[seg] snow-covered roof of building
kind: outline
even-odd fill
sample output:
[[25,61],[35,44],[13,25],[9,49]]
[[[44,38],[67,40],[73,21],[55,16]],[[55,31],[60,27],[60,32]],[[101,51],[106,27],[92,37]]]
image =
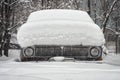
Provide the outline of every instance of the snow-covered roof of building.
[[[104,44],[105,43],[104,36],[99,26],[96,25],[92,20],[87,13],[83,11],[69,10],[45,10],[41,11],[33,12],[28,19],[27,23],[23,24],[20,28],[18,32],[17,37],[19,44],[23,47],[25,47],[35,45],[87,45],[100,46]],[[51,15],[55,16],[53,17],[53,19]],[[60,15],[59,13],[60,11]],[[79,14],[80,12],[80,16]],[[55,14],[56,13],[58,14]],[[68,14],[65,14],[66,13]]]

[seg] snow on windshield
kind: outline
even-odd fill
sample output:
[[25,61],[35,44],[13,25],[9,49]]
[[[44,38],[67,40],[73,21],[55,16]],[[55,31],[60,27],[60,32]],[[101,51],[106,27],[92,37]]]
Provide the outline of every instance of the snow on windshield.
[[[38,11],[31,14],[27,22],[28,23],[26,23],[20,27],[20,31],[19,29],[17,37],[19,44],[23,47],[25,47],[35,45],[87,45],[100,46],[104,44],[105,43],[104,36],[100,28],[95,24],[93,22],[90,18],[86,12],[81,11],[69,10],[65,10],[65,12],[62,10],[46,10],[44,11]],[[54,15],[54,17],[50,16],[53,15]],[[70,14],[72,14],[71,16],[70,18]],[[75,14],[75,15],[73,14],[74,12]],[[81,13],[80,14],[80,15],[77,14]],[[59,16],[62,15],[62,17]],[[56,15],[54,14],[57,13]],[[60,15],[59,13],[60,11]],[[52,13],[49,13],[50,12]]]

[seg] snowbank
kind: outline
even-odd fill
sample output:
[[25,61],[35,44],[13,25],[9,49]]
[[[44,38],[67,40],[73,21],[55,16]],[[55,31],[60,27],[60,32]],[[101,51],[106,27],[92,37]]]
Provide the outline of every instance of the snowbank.
[[21,27],[18,32],[17,37],[19,44],[23,47],[25,47],[35,45],[82,45],[87,45],[100,46],[104,44],[105,43],[104,36],[100,28],[95,24],[93,22],[86,12],[81,11],[69,10],[45,10],[41,11],[38,11],[31,14],[27,22],[23,25]]
[[9,50],[9,52],[8,57],[4,56],[4,55],[0,57],[0,61],[9,61],[7,60],[12,61],[16,59],[19,59],[20,57],[20,50]]
[[108,54],[105,58],[104,56],[104,62],[109,64],[116,65],[120,66],[120,54],[116,54],[110,53],[112,54]]

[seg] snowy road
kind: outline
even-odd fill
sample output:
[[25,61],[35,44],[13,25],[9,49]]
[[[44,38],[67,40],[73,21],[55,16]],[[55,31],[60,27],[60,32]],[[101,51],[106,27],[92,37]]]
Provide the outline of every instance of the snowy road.
[[86,62],[24,62],[6,61],[3,63],[4,62],[0,62],[0,80],[81,80],[79,79],[84,80],[120,80],[120,66],[111,65],[103,63]]

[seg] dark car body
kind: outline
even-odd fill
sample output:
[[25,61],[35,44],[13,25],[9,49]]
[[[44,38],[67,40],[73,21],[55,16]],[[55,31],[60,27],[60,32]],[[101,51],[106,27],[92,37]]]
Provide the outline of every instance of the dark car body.
[[[69,58],[72,58],[80,60],[101,60],[102,54],[102,50],[101,46],[95,47],[97,46],[84,46],[80,45],[68,46],[53,46],[55,45],[51,46],[47,46],[43,45],[44,46],[38,45],[36,45],[32,47],[23,48],[21,54],[21,59],[22,61],[35,60],[49,60],[51,57],[62,56]],[[33,50],[33,53],[30,55],[29,56],[26,50],[29,48]],[[98,50],[98,53],[96,54],[92,54],[91,52],[92,48],[93,50],[94,48]]]

